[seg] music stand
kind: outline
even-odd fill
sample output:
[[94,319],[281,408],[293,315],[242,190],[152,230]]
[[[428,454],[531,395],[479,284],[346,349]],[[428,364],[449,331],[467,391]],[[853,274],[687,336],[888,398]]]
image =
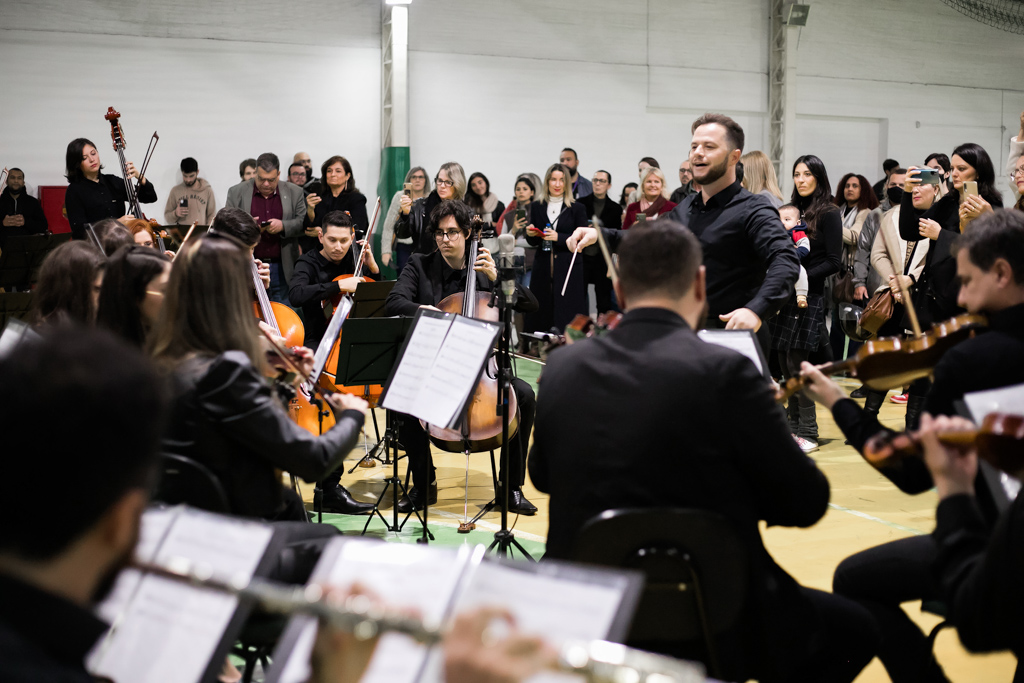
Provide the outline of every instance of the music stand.
[[371,281],[358,283],[353,298],[353,308],[349,316],[350,319],[358,318],[386,317],[385,306],[387,297],[397,281],[385,281],[379,282]]
[[0,288],[8,289],[17,288],[28,289],[36,280],[39,267],[49,252],[61,244],[70,240],[72,236],[68,233],[58,234],[48,233],[44,234],[11,236],[6,238],[0,258]]
[[4,329],[7,325],[8,321],[13,319],[22,320],[26,320],[31,309],[35,294],[34,292],[14,292],[10,293],[0,293],[0,329]]
[[[341,385],[386,384],[400,356],[401,349],[416,319],[407,317],[377,318],[349,318],[344,325],[344,333],[339,341],[336,383]],[[415,509],[399,523],[398,503],[400,495],[407,495],[406,487],[399,477],[398,466],[398,427],[394,413],[386,409],[385,437],[374,447],[372,453],[383,447],[393,466],[392,475],[385,479],[385,484],[361,533],[365,535],[374,515],[380,518],[388,532],[400,532],[414,512],[430,540],[434,539],[419,511]],[[393,520],[390,524],[380,511],[379,506],[391,488]]]

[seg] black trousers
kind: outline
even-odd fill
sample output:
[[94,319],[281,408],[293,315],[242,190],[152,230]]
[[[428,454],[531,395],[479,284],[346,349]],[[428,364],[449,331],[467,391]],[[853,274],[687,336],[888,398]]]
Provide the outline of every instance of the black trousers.
[[607,273],[607,265],[602,256],[583,254],[582,257],[586,284],[595,284],[596,309],[599,314],[609,311],[618,311],[619,309],[614,300],[614,296],[612,282]]
[[[536,409],[536,396],[531,386],[526,382],[518,378],[512,378],[511,387],[517,398],[520,415],[519,427],[516,433],[509,441],[509,467],[507,475],[503,468],[499,473],[500,482],[510,481],[513,488],[521,487],[525,482],[526,463],[529,439],[534,421]],[[400,442],[408,456],[413,485],[419,488],[426,486],[435,481],[435,472],[427,432],[422,428],[418,419],[409,415],[402,414],[395,417],[401,421],[398,432]]]
[[937,554],[937,548],[931,535],[924,535],[893,541],[858,553],[842,561],[834,574],[833,590],[835,594],[855,601],[870,611],[878,625],[882,637],[878,655],[894,683],[947,681],[940,666],[932,661],[926,636],[899,605],[905,601],[937,599],[941,594],[932,577],[929,569]]

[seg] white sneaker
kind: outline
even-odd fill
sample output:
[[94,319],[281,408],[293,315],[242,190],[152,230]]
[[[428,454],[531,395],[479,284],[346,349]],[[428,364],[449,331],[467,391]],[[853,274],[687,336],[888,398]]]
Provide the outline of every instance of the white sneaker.
[[805,454],[817,450],[819,447],[816,441],[794,435],[794,438],[797,444]]

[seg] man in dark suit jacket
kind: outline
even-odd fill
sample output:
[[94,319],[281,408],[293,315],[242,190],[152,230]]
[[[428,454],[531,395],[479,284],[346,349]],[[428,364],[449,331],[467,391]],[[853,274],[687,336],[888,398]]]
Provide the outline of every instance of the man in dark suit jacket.
[[[768,384],[750,361],[734,351],[704,343],[696,334],[706,303],[705,275],[698,238],[677,223],[663,219],[626,232],[618,248],[619,280],[614,289],[627,314],[613,332],[557,350],[550,356],[541,381],[529,471],[535,487],[551,494],[547,555],[557,558],[570,557],[577,532],[589,518],[613,508],[673,507],[706,509],[730,518],[745,541],[752,562],[747,609],[734,634],[725,636],[742,655],[730,658],[730,679],[851,681],[873,656],[876,640],[874,624],[867,610],[843,599],[800,586],[776,564],[763,546],[757,523],[806,527],[818,521],[828,508],[829,488],[826,478],[798,448]],[[637,453],[645,454],[645,465],[637,467]]]
[[[592,181],[593,193],[582,197],[578,201],[584,206],[588,219],[596,216],[605,228],[617,230],[621,228],[622,220],[622,207],[612,198],[607,195],[611,185],[611,174],[604,170],[595,171]],[[595,285],[597,311],[601,313],[619,309],[614,300],[611,282],[603,256],[597,248],[591,248],[583,253],[583,260],[586,283]]]

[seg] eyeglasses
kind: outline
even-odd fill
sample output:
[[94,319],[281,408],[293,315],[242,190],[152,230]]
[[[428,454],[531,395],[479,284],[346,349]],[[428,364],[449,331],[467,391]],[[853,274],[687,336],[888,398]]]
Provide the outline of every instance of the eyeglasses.
[[444,231],[438,230],[434,232],[435,239],[440,242],[446,239],[451,242],[455,240],[459,236],[462,234],[461,230],[452,230]]
[[418,174],[410,176],[410,180],[426,180],[426,176],[421,174]]
[[592,183],[601,183],[606,184],[611,181],[609,181],[605,179],[596,177],[592,179]]
[[439,186],[448,187],[453,187],[455,183],[451,180],[446,180],[435,178],[435,185]]
[[1019,175],[1024,176],[1024,168],[1016,168],[1008,174],[1011,180],[1016,178]]

